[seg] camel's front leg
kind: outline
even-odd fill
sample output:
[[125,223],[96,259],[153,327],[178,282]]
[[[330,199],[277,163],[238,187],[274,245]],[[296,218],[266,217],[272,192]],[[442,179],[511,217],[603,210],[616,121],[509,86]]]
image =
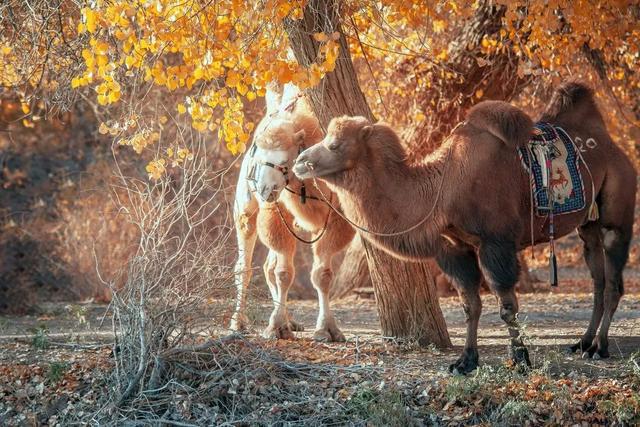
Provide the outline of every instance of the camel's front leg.
[[355,233],[351,227],[335,214],[331,212],[325,233],[321,239],[313,246],[314,261],[311,273],[311,281],[318,294],[319,311],[314,334],[314,339],[319,341],[342,342],[346,340],[344,335],[338,327],[330,306],[330,290],[332,285],[333,273],[331,262],[334,255],[341,250],[352,240]]
[[438,256],[437,261],[442,271],[448,276],[458,292],[464,311],[467,328],[466,340],[462,355],[449,367],[450,372],[457,374],[466,374],[476,369],[479,362],[477,339],[478,324],[482,309],[482,304],[479,292],[482,277],[477,258],[472,248],[465,248],[457,250],[451,250]]
[[[270,250],[265,261],[263,269],[265,278],[271,294],[274,307],[279,303],[279,293],[276,278],[277,253]],[[295,321],[289,315],[289,325],[291,330],[298,332],[304,331],[304,327],[302,324]]]
[[313,338],[318,341],[339,342],[345,342],[345,337],[338,327],[335,319],[331,310],[329,292],[330,292],[333,276],[333,272],[331,268],[331,256],[326,256],[321,257],[315,256],[311,276],[311,280],[318,295],[319,311]]
[[247,329],[249,323],[246,314],[247,289],[251,278],[252,272],[251,267],[253,254],[257,237],[256,228],[257,212],[250,212],[250,206],[246,211],[236,216],[235,223],[238,246],[238,258],[234,267],[236,294],[235,310],[231,320],[230,326],[231,330],[242,331]]
[[[297,325],[291,323],[287,309],[287,303],[288,293],[295,276],[294,259],[296,244],[295,238],[289,233],[282,221],[275,207],[266,206],[261,208],[258,218],[258,233],[262,242],[271,250],[264,265],[265,279],[270,289],[274,305],[274,308],[270,317],[268,326],[263,332],[264,338],[293,339],[292,325]],[[293,218],[289,212],[283,210],[282,214],[289,223],[293,223]]]
[[519,275],[519,266],[515,243],[509,240],[493,239],[482,244],[479,253],[480,265],[485,276],[499,300],[500,306],[500,316],[506,324],[511,338],[510,349],[512,359],[516,365],[531,367],[529,354],[524,342],[524,338],[517,317],[519,308],[515,288]]
[[293,264],[293,254],[283,254],[279,253],[275,255],[276,262],[273,272],[273,279],[275,279],[275,284],[272,295],[274,298],[274,308],[269,320],[269,324],[263,333],[264,338],[287,339],[292,339],[294,338],[287,308],[287,302],[288,292],[293,281],[295,272]]

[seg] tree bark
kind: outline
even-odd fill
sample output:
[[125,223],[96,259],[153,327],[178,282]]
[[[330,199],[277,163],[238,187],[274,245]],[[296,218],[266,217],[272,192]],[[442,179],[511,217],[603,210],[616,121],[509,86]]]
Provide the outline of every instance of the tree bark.
[[344,255],[342,264],[335,277],[331,291],[331,299],[337,299],[345,297],[352,293],[354,289],[371,286],[371,282],[366,258],[364,254],[364,248],[359,234],[349,246]]
[[[376,248],[363,239],[363,243],[377,303],[383,336],[414,339],[422,345],[434,344],[439,347],[450,347],[451,343],[447,331],[445,321],[438,303],[434,281],[428,268],[424,263],[406,263],[398,260]],[[336,31],[340,33],[340,52],[334,71],[326,75],[318,86],[308,90],[307,94],[311,105],[320,122],[321,126],[325,129],[332,117],[345,114],[365,116],[373,121],[374,117],[359,86],[345,37],[341,31],[338,11],[334,2],[325,0],[310,0],[305,7],[303,19],[289,22],[288,30],[291,46],[299,63],[307,67],[316,61],[319,45],[312,35],[318,32],[332,33]]]

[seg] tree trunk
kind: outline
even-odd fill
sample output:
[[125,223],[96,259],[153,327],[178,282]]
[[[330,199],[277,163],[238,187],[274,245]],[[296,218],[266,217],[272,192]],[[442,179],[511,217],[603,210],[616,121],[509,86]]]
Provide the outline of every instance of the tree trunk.
[[345,297],[352,293],[354,289],[371,286],[371,281],[368,267],[361,238],[358,234],[349,246],[344,256],[342,264],[335,277],[331,291],[331,299],[337,299]]
[[[396,259],[376,248],[363,239],[368,265],[377,302],[383,336],[415,339],[422,345],[434,344],[439,347],[451,347],[443,315],[438,304],[434,281],[428,268],[423,263],[405,263]],[[319,45],[312,35],[318,32],[332,33],[337,30],[340,34],[340,52],[334,71],[326,75],[319,85],[307,91],[308,98],[323,128],[327,126],[331,118],[344,114],[365,116],[373,121],[374,117],[359,86],[345,37],[340,30],[338,11],[333,1],[321,0],[310,0],[306,5],[303,18],[298,21],[291,21],[288,30],[290,42],[296,58],[301,65],[308,66],[316,61]]]

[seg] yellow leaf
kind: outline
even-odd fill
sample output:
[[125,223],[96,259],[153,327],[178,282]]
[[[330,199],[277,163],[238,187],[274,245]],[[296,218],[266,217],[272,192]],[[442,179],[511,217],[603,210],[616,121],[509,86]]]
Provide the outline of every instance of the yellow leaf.
[[448,53],[446,49],[444,49],[439,53],[436,58],[441,61],[446,61],[448,58]]
[[96,21],[97,17],[95,12],[88,8],[84,8],[83,10],[86,21],[85,25],[87,30],[91,33],[94,33],[96,30]]
[[30,108],[28,104],[24,102],[22,102],[21,105],[21,109],[24,114],[28,114],[30,112]]
[[103,121],[100,125],[98,130],[100,134],[104,134],[102,135],[109,133],[109,128]]
[[484,92],[483,93],[483,89],[479,89],[477,90],[476,90],[475,94],[476,98],[480,98],[482,97]]
[[120,97],[120,92],[115,91],[111,91],[107,97],[108,103],[112,103],[118,101]]
[[329,36],[322,32],[318,32],[313,34],[314,39],[319,42],[326,42],[329,40]]
[[168,120],[167,116],[164,115],[159,118],[159,122],[162,124],[166,124]]
[[186,108],[184,104],[180,103],[179,105],[178,103],[177,109],[180,114],[184,114],[186,112]]
[[97,100],[100,105],[105,105],[108,103],[107,96],[103,94],[100,94],[97,96]]
[[78,77],[74,77],[71,82],[71,87],[75,89],[75,88],[79,87],[81,82],[79,78]]

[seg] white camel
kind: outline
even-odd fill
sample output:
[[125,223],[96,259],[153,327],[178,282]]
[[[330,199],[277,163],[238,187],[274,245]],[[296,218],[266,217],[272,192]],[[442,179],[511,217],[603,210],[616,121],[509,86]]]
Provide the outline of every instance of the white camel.
[[[353,238],[354,230],[322,201],[320,195],[311,183],[298,180],[289,170],[300,152],[320,141],[323,136],[317,120],[311,112],[300,90],[292,84],[287,84],[281,94],[272,88],[267,89],[267,113],[256,129],[252,145],[244,156],[236,189],[234,208],[234,216],[238,245],[238,259],[235,266],[236,304],[230,327],[235,330],[244,330],[247,325],[246,309],[247,289],[252,273],[252,258],[257,237],[270,249],[264,265],[264,275],[272,296],[274,307],[267,327],[263,333],[263,337],[292,339],[294,330],[301,330],[300,326],[291,320],[287,311],[287,294],[295,276],[294,259],[297,237],[296,227],[310,232],[312,236],[313,265],[311,273],[311,281],[318,294],[319,309],[314,338],[323,341],[345,341],[344,336],[337,325],[330,307],[329,293],[333,276],[331,261],[334,255],[345,247]],[[321,190],[325,195],[332,194],[324,184]]]

